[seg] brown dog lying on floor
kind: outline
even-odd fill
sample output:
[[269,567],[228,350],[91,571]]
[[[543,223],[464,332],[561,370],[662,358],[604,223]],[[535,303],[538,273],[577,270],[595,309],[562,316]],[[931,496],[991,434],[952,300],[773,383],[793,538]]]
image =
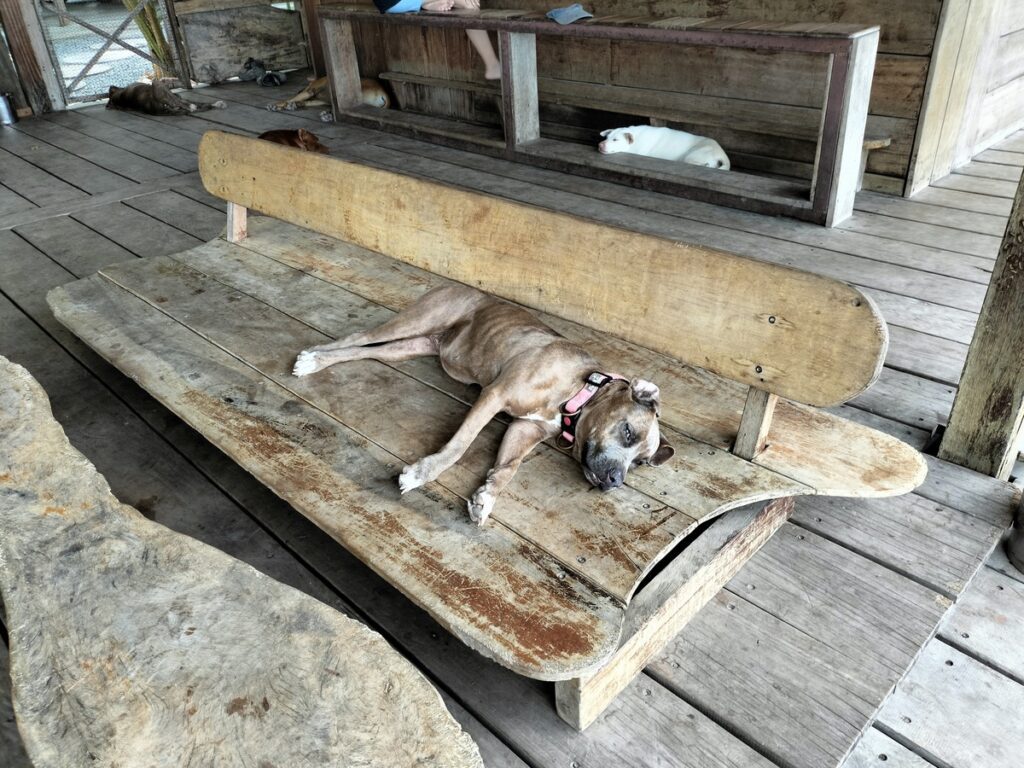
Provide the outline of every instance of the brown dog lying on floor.
[[305,151],[317,152],[329,155],[329,149],[321,143],[316,135],[305,129],[301,128],[293,130],[284,129],[267,131],[259,135],[257,139],[260,139],[298,148]]
[[163,81],[157,80],[151,84],[143,83],[134,83],[126,87],[109,86],[106,108],[138,111],[153,115],[180,115],[217,108],[226,108],[226,102],[220,101],[209,103],[196,103],[187,101],[177,95]]
[[[291,111],[302,108],[321,107],[331,107],[330,100],[329,80],[326,76],[311,81],[304,89],[290,99],[269,105],[268,109],[272,111]],[[366,105],[381,108],[387,108],[390,104],[390,99],[383,87],[378,81],[371,78],[361,78],[362,103]]]
[[421,487],[455,464],[490,420],[501,411],[514,417],[505,433],[494,465],[468,502],[470,518],[482,525],[493,509],[496,498],[513,477],[523,460],[540,442],[559,435],[570,447],[589,483],[605,491],[622,485],[628,471],[639,464],[660,465],[671,457],[675,450],[661,438],[658,421],[660,413],[659,387],[648,381],[601,372],[595,359],[582,348],[559,335],[522,308],[467,286],[457,285],[433,289],[379,327],[301,352],[294,365],[293,375],[305,376],[341,362],[369,359],[390,363],[435,354],[448,375],[463,383],[478,384],[483,389],[457,432],[442,449],[405,467],[398,480],[402,494]]

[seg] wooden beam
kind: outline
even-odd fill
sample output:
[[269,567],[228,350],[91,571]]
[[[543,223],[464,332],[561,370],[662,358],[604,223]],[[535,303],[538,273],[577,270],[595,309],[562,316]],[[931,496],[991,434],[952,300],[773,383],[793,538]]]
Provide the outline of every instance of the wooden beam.
[[778,397],[764,390],[750,386],[733,449],[735,455],[748,460],[752,460],[765,449],[767,438]]
[[362,95],[358,62],[353,35],[352,24],[348,20],[320,18],[321,40],[326,69],[329,76],[332,106],[336,114],[344,109],[362,104]]
[[1024,178],[1019,186],[967,359],[949,421],[938,454],[941,458],[1001,479],[1007,479],[1016,457],[1024,410],[1024,326],[1020,319],[1024,316]]
[[29,108],[26,98],[5,38],[0,34],[0,92],[6,92],[12,94],[12,109],[16,110]]
[[228,202],[227,207],[227,219],[226,238],[228,242],[236,243],[244,240],[247,236],[247,210],[245,207],[232,202]]
[[774,500],[761,507],[749,507],[728,513],[718,520],[699,538],[679,555],[635,597],[628,610],[619,649],[607,664],[587,676],[556,682],[556,707],[561,718],[578,730],[586,729],[613,700],[739,570],[782,525],[792,512],[794,501],[791,496]]
[[540,136],[536,51],[536,36],[531,33],[515,33],[502,31],[498,33],[500,57],[502,69],[502,116],[507,148],[512,149],[522,144],[537,140]]
[[48,52],[39,22],[32,5],[24,0],[0,0],[0,15],[12,57],[29,105],[36,114],[63,108],[63,102],[58,84],[48,59]]
[[852,39],[850,51],[845,55],[832,55],[828,86],[826,90],[818,150],[819,157],[813,183],[812,201],[815,208],[825,213],[825,225],[831,227],[852,216],[854,201],[860,178],[864,136],[879,37],[879,33],[877,29]]

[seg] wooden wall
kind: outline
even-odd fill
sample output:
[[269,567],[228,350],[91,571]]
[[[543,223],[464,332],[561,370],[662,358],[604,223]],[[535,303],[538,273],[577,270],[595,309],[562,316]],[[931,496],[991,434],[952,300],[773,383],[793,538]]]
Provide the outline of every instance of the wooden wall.
[[908,178],[907,193],[911,194],[950,173],[953,168],[970,161],[971,157],[1024,125],[1024,0],[945,0],[937,32],[932,70],[927,86],[925,100]]
[[[644,97],[671,101],[673,93],[685,94],[679,110],[696,115],[693,122],[679,122],[678,126],[714,136],[724,145],[738,167],[769,169],[809,177],[815,146],[795,124],[815,124],[824,88],[825,57],[796,54],[777,54],[709,48],[665,46],[622,42],[538,38],[538,64],[541,86],[543,130],[548,134],[591,139],[599,129],[636,122],[630,116],[555,104],[559,90],[577,91],[585,83],[644,89]],[[867,187],[901,194],[908,171],[943,0],[647,0],[594,0],[585,6],[596,14],[648,14],[658,16],[748,18],[800,22],[842,22],[881,26],[881,36],[867,129],[868,135],[892,137],[891,147],[871,154]],[[438,30],[389,29],[385,36],[375,25],[365,25],[358,31],[362,73],[371,75],[385,71],[482,84],[481,69],[463,34]],[[488,124],[498,121],[494,97],[460,88],[404,86],[404,107]],[[502,6],[546,10],[554,5],[548,0],[515,0]]]
[[[1001,6],[996,9],[996,25],[992,40],[994,55],[985,82],[987,87],[978,114],[978,123],[969,152],[973,154],[995,143],[1024,124],[1024,0],[1001,0]],[[969,158],[957,158],[961,162],[966,162]]]

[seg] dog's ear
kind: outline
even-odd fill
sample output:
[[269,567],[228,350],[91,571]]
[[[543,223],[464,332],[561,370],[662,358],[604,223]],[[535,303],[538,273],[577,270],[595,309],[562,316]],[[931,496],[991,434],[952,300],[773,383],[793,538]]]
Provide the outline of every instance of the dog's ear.
[[600,136],[602,137],[606,137],[610,134],[611,134],[613,129],[608,129],[601,131]]
[[624,134],[624,137],[628,144],[630,144],[634,143],[634,137],[632,133],[628,132]]
[[648,463],[653,466],[660,466],[670,459],[674,454],[674,448],[662,438],[660,438],[660,444],[653,456],[649,459]]
[[310,132],[303,128],[298,128],[297,133],[299,140],[306,144],[312,143],[316,141],[316,137],[311,134]]
[[630,383],[631,393],[633,400],[639,404],[650,408],[654,411],[656,416],[660,416],[660,391],[657,385],[643,379],[635,378]]

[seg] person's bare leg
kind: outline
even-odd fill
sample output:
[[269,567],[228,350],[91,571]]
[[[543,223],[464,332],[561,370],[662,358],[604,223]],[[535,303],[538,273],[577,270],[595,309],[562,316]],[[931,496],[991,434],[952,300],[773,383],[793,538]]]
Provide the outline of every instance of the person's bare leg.
[[[467,36],[485,65],[485,79],[492,80],[497,80],[501,78],[501,64],[491,42],[488,32],[484,30],[466,30]],[[465,2],[467,0],[457,0],[456,7],[459,1]]]

